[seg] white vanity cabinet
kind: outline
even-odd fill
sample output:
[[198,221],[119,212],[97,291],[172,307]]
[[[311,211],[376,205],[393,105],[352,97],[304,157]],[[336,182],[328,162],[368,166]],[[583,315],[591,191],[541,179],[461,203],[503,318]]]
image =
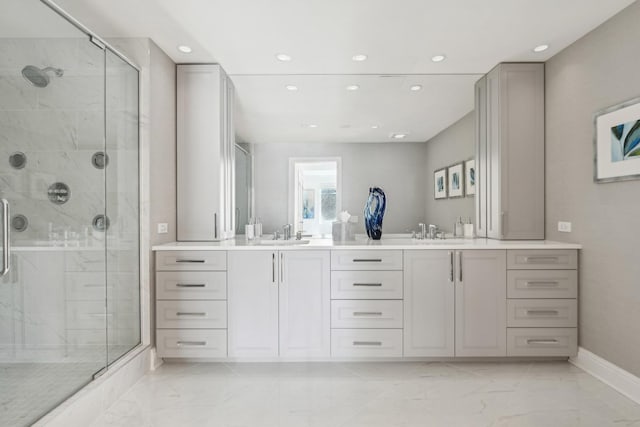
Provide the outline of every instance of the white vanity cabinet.
[[404,254],[404,357],[453,357],[455,353],[455,290],[454,251],[440,250],[406,250]]
[[462,251],[442,250],[405,250],[404,291],[405,320],[404,327],[404,357],[437,357],[506,356],[506,255],[504,250],[466,250]]
[[181,251],[156,251],[156,343],[158,356],[170,358],[227,358],[227,353],[227,266],[226,251]]
[[506,356],[506,329],[507,325],[506,312],[506,250],[463,250],[455,251],[454,264],[456,312],[455,317],[455,355],[461,357],[487,357]]
[[221,67],[217,64],[177,65],[177,236],[179,241],[212,241],[233,238],[235,231],[235,135],[233,123],[234,89],[233,84]]
[[278,357],[278,285],[279,281],[278,266],[278,251],[247,250],[249,251],[228,251],[228,298],[229,304],[228,317],[229,357]]
[[478,237],[513,240],[522,239],[544,239],[544,63],[504,63],[497,66],[478,82],[475,89],[476,139],[476,172],[478,185],[476,195],[476,220]]
[[291,358],[327,358],[330,353],[330,251],[283,251],[252,250],[248,251],[229,251],[229,357],[264,358],[276,357]]
[[410,247],[406,249],[313,248],[244,246],[237,242],[226,249],[194,250],[204,245],[196,245],[190,250],[162,250],[156,252],[156,333],[159,357],[227,358],[242,360],[306,360],[394,358],[493,357],[570,357],[577,352],[577,327],[578,251],[561,246],[524,244],[519,250],[491,240],[491,248],[473,249],[474,243],[433,248]]
[[577,352],[577,291],[578,287],[577,276],[578,254],[576,250],[508,250],[507,255],[507,319],[508,325],[507,334],[507,356],[575,356]]
[[330,356],[330,251],[280,251],[279,320],[279,338],[280,356],[286,358],[326,358]]
[[339,358],[349,358],[402,357],[403,327],[404,322],[402,292],[403,251],[399,250],[333,250],[331,254],[332,281],[331,286],[331,356]]

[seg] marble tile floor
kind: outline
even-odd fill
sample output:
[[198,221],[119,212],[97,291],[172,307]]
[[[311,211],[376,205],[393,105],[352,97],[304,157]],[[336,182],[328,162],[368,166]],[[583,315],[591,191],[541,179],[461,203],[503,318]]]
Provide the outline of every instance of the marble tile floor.
[[496,362],[368,363],[166,363],[140,380],[94,423],[93,427],[119,426],[144,427],[150,426],[191,427],[209,426],[224,427],[455,427],[538,427],[570,427],[640,426],[640,406],[593,377],[567,362]]
[[0,363],[0,427],[12,427],[27,426],[49,411],[92,380],[93,374],[101,368],[99,363],[83,363],[79,362],[61,363],[28,362],[24,363]]

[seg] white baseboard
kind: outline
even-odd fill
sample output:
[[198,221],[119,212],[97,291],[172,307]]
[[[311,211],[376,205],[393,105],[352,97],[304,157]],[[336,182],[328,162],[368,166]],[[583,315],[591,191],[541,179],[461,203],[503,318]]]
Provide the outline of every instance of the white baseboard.
[[580,346],[577,356],[569,359],[570,363],[580,368],[613,388],[630,399],[640,404],[640,378],[585,349]]

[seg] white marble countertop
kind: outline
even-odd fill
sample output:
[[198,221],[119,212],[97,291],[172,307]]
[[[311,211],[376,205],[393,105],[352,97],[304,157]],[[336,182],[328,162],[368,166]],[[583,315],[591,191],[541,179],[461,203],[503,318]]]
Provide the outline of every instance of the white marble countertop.
[[300,241],[274,241],[269,238],[246,241],[243,235],[234,239],[218,242],[175,242],[153,246],[152,249],[156,251],[179,250],[296,250],[330,249],[332,250],[383,249],[403,250],[414,249],[434,250],[443,249],[549,249],[582,249],[581,244],[556,242],[546,240],[514,241],[504,241],[481,238],[469,239],[419,240],[408,237],[402,238],[388,238],[376,241],[365,238],[347,242],[335,242],[330,239],[304,239]]

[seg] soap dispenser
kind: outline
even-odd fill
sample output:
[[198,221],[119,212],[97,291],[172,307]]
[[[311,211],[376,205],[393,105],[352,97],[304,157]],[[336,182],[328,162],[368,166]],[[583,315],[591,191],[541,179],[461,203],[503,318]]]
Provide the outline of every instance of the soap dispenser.
[[457,217],[456,223],[454,225],[454,237],[462,237],[464,233],[464,225],[462,221],[462,217]]

